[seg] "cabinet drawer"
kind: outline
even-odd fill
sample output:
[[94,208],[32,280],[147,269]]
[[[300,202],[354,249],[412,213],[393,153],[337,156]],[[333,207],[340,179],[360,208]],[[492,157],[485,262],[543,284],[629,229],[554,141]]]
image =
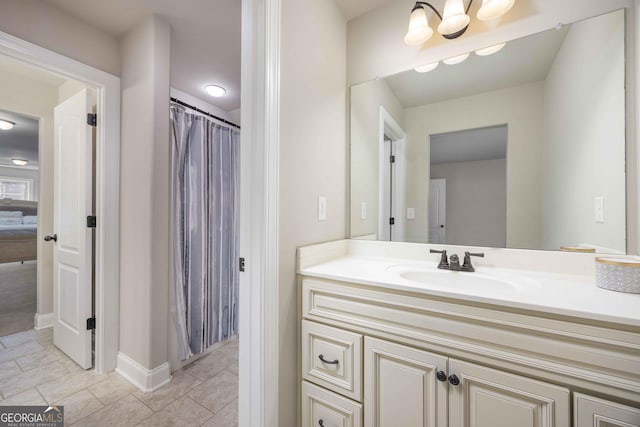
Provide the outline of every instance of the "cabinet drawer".
[[574,427],[640,427],[640,400],[639,407],[635,408],[586,395],[578,393],[574,393]]
[[357,401],[362,401],[362,335],[307,321],[302,321],[302,375],[304,379],[335,391]]
[[362,427],[362,405],[314,385],[304,381],[302,383],[302,427]]

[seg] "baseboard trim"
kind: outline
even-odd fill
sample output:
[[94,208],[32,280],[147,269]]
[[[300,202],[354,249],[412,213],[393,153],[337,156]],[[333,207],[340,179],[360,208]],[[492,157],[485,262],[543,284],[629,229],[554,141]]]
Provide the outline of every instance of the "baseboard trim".
[[36,313],[34,317],[34,328],[37,330],[53,327],[54,317],[54,313],[50,313],[40,314]]
[[167,362],[151,370],[146,368],[120,351],[117,356],[117,363],[116,372],[126,379],[142,391],[146,393],[154,391],[171,381],[171,377],[169,363]]

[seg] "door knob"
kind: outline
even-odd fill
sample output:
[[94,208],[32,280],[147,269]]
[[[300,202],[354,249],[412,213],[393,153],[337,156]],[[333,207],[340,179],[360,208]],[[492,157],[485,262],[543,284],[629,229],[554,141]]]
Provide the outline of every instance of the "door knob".
[[48,242],[52,240],[55,242],[57,242],[57,234],[52,234],[54,235],[50,235],[44,236],[44,240]]
[[440,228],[444,228],[444,224],[443,226],[441,223]]

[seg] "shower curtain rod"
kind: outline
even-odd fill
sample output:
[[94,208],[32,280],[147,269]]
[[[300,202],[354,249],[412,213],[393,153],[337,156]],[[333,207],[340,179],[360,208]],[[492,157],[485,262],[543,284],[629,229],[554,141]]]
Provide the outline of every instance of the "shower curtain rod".
[[234,127],[240,130],[240,126],[234,123],[207,112],[194,106],[193,106],[173,97],[170,97],[170,101],[180,105],[193,110],[222,122],[229,125]]

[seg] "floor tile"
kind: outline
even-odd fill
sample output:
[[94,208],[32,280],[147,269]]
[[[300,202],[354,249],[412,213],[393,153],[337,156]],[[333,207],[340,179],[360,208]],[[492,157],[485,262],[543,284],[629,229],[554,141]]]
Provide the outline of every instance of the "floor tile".
[[32,329],[27,331],[13,334],[1,337],[0,336],[0,340],[6,348],[10,348],[28,342],[37,342],[37,336],[35,330]]
[[43,350],[44,348],[42,345],[35,341],[29,341],[22,344],[14,346],[1,350],[0,351],[0,363],[14,359],[35,352]]
[[225,370],[218,375],[201,384],[188,393],[189,397],[198,402],[214,413],[216,413],[238,397],[238,377],[230,372]]
[[238,364],[238,351],[236,346],[231,346],[231,344],[227,344],[213,351],[200,359],[185,367],[185,371],[202,380],[207,380],[214,377],[227,368],[232,368]]
[[0,393],[6,398],[52,380],[55,381],[69,372],[61,365],[57,362],[54,362],[35,369],[16,375],[7,378],[0,382]]
[[213,414],[202,406],[185,396],[183,396],[157,412],[139,425],[147,427],[166,427],[179,426],[183,427],[190,426],[200,426],[210,418]]
[[105,406],[90,393],[86,390],[82,390],[59,401],[54,401],[55,405],[64,406],[64,413],[65,425],[70,425],[103,408]]
[[17,363],[23,371],[28,371],[48,363],[58,361],[65,356],[60,352],[56,349],[51,348],[47,348],[43,350],[31,353],[27,355],[22,356],[16,359]]
[[135,391],[134,396],[140,400],[154,411],[157,411],[166,406],[195,387],[202,383],[201,381],[189,374],[183,371],[175,371],[173,375],[171,382],[157,390],[151,393],[144,393],[140,391]]
[[11,360],[6,362],[0,363],[0,380],[15,375],[22,373],[19,367],[14,360]]
[[103,404],[108,405],[137,390],[133,385],[115,372],[110,374],[107,379],[88,388],[89,391],[100,400]]
[[238,423],[238,400],[236,399],[230,403],[218,412],[202,426],[205,427],[237,427]]
[[115,426],[134,426],[153,415],[154,412],[133,396],[129,394],[122,398],[84,418],[77,422],[74,426],[79,427],[84,426],[88,427]]
[[48,402],[56,402],[79,391],[98,383],[106,380],[109,376],[96,374],[94,370],[87,370],[89,371],[74,372],[57,379],[42,384],[38,386],[38,390]]
[[0,401],[0,406],[19,405],[46,405],[47,403],[37,390],[35,388],[31,388],[31,389],[15,395],[4,400]]

